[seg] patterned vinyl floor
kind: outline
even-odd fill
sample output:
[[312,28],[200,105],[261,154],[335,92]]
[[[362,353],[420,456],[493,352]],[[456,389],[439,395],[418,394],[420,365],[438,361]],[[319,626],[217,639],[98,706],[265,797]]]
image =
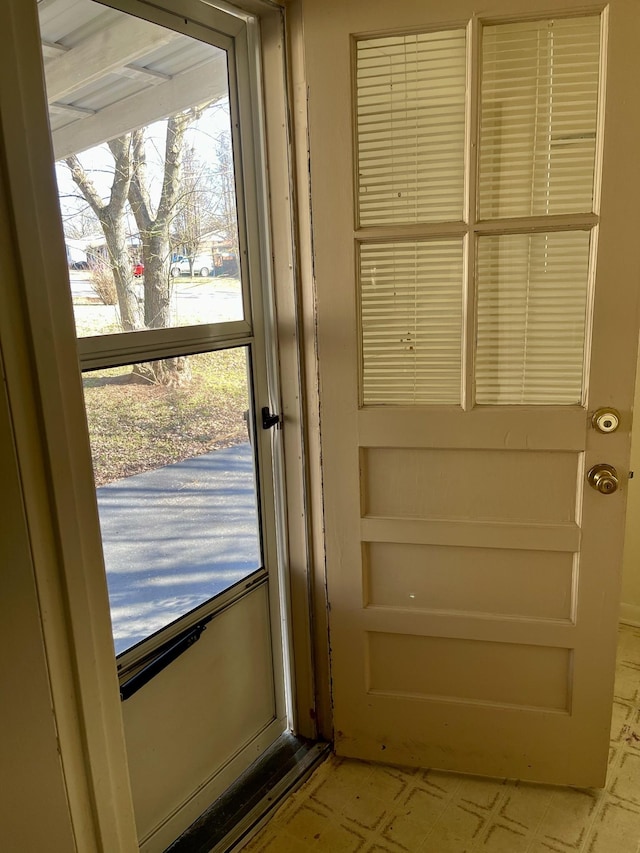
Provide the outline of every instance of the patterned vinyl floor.
[[606,789],[571,789],[457,775],[438,771],[406,769],[332,757],[317,770],[304,786],[289,798],[257,836],[243,849],[249,853],[301,853],[308,851],[335,853],[544,853],[640,853],[640,630],[622,625],[620,634],[609,768]]

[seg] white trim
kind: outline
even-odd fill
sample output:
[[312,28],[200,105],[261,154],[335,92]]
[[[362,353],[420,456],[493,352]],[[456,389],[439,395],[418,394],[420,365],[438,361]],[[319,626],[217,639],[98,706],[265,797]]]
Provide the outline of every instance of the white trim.
[[[278,335],[272,265],[273,250],[270,230],[268,174],[263,90],[261,40],[259,22],[250,18],[247,22],[247,61],[249,69],[249,87],[251,98],[251,109],[254,125],[253,148],[255,175],[253,181],[255,187],[258,218],[257,229],[260,236],[259,246],[262,275],[262,306],[269,402],[270,410],[282,416],[282,408],[278,356]],[[286,512],[287,498],[281,423],[279,428],[270,431],[275,510],[277,554],[278,602],[272,602],[273,617],[279,621],[277,633],[279,648],[274,647],[274,658],[282,662],[280,677],[285,688],[284,710],[292,730],[297,731],[293,696],[295,692],[289,593],[289,561]]]
[[[289,316],[297,320],[293,325],[299,338],[299,375],[300,399],[295,401],[293,411],[300,412],[300,444],[303,467],[303,481],[300,487],[306,529],[300,534],[306,544],[304,578],[301,570],[296,588],[298,597],[293,609],[293,618],[301,618],[302,602],[306,594],[312,612],[306,614],[307,623],[299,625],[297,650],[305,640],[311,648],[302,648],[302,664],[310,660],[309,670],[305,672],[304,691],[309,700],[303,719],[328,740],[333,739],[333,729],[326,579],[326,525],[323,484],[323,441],[320,400],[319,347],[317,328],[317,294],[315,277],[314,240],[311,204],[312,189],[310,167],[307,64],[306,64],[302,0],[292,0],[286,8],[286,84],[292,114],[286,118],[291,134],[292,184],[290,188],[294,199],[294,212],[291,224],[295,254],[292,260],[297,287],[296,303]],[[301,689],[301,673],[297,671],[299,708],[304,700]],[[275,132],[271,129],[268,139],[273,142]]]

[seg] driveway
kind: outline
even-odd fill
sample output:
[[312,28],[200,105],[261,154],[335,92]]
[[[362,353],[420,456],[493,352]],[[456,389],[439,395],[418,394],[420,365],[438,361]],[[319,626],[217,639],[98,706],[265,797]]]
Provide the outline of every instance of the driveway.
[[251,446],[246,443],[190,459],[115,482],[97,489],[98,500],[116,653],[120,653],[245,577],[261,565]]

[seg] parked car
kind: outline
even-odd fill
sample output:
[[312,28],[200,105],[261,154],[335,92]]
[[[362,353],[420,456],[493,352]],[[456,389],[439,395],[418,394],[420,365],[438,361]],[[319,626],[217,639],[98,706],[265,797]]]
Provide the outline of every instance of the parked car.
[[133,271],[134,277],[138,278],[144,275],[144,264],[141,262],[136,262],[133,266]]
[[[210,275],[214,268],[212,256],[202,254],[196,256],[193,260],[193,273],[205,277]],[[177,256],[177,259],[173,261],[170,270],[171,277],[176,277],[183,274],[190,274],[191,270],[189,258],[182,256]]]
[[221,276],[238,276],[239,270],[238,259],[236,253],[230,250],[219,250],[214,255],[214,266],[215,264],[214,274]]

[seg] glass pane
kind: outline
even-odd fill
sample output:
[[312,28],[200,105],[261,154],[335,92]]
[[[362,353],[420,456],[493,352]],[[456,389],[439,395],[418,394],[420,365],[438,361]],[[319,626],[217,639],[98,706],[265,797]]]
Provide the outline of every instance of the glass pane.
[[465,30],[447,31],[358,40],[357,45],[357,68],[356,75],[359,220],[362,226],[463,219],[466,51]]
[[365,405],[387,404],[404,405],[432,403],[460,404],[463,301],[463,242],[461,238],[443,240],[366,244],[360,247],[360,280],[363,401]]
[[600,51],[600,18],[588,17],[487,26],[483,29],[479,195],[480,218],[590,212],[593,206],[593,195]]
[[243,319],[235,188],[226,51],[86,0],[77,0],[65,11],[49,3],[39,7],[51,127],[77,332],[79,336]]
[[[122,652],[246,577],[261,565],[254,460],[248,430],[247,353],[245,347],[179,359],[84,373],[84,385],[116,651]],[[171,385],[151,381],[159,371],[173,372],[176,381]]]
[[584,352],[588,286],[590,232],[572,232],[492,236],[479,238],[477,266],[478,304],[476,368],[476,399],[479,404],[579,404],[582,400]]

